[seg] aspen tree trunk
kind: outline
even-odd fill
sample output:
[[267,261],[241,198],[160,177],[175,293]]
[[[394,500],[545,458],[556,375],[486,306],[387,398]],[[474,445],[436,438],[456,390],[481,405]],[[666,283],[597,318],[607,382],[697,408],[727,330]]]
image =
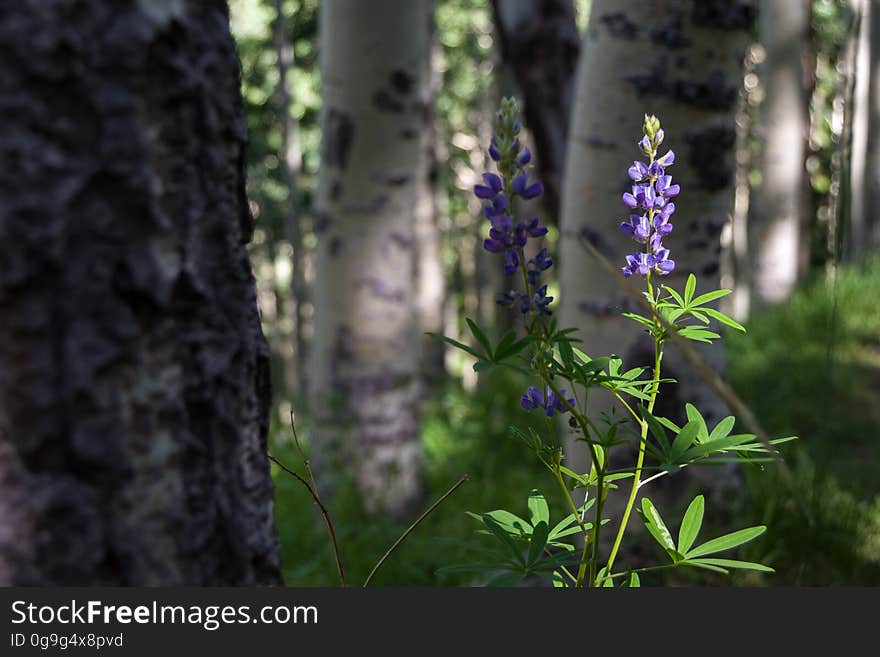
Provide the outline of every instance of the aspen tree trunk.
[[541,182],[545,185],[544,201],[555,222],[559,213],[561,180],[564,166],[571,107],[574,94],[575,74],[580,48],[580,35],[576,24],[573,0],[493,0],[495,24],[500,37],[502,56],[522,92],[525,122],[534,140]]
[[[585,250],[579,240],[587,239],[612,262],[624,265],[624,257],[638,246],[620,231],[619,224],[628,215],[620,195],[630,187],[626,169],[641,155],[637,146],[645,113],[657,114],[667,135],[663,147],[676,151],[676,164],[669,170],[683,191],[676,200],[675,229],[664,241],[677,267],[663,282],[681,289],[689,272],[697,274],[699,290],[715,289],[719,283],[720,235],[731,214],[734,197],[734,117],[741,80],[743,58],[755,17],[754,5],[749,2],[594,0],[580,60],[563,193],[560,247],[560,326],[578,326],[583,349],[590,355],[620,354],[626,367],[651,365],[654,345],[636,323],[620,316],[619,307],[634,308],[617,283]],[[678,383],[663,386],[656,413],[673,418],[682,416],[686,400],[695,404],[711,423],[726,413],[726,408],[672,346],[663,360],[663,376],[677,379]],[[716,369],[723,369],[723,348],[718,344],[699,351]],[[568,446],[575,465],[581,467],[587,459],[580,444]],[[612,404],[596,395],[589,412],[597,413]]]
[[867,166],[868,154],[871,72],[870,16],[872,12],[869,0],[851,0],[849,4],[852,18],[855,24],[851,26],[850,36],[843,60],[844,72],[847,81],[845,111],[842,164],[848,183],[841,192],[843,209],[841,213],[845,222],[845,235],[843,239],[847,258],[854,263],[860,261],[864,255],[865,236],[867,219],[866,204],[869,200]]
[[285,357],[285,365],[289,370],[284,378],[291,396],[295,398],[307,387],[307,377],[306,342],[304,332],[305,314],[303,310],[307,300],[307,285],[305,279],[305,252],[303,240],[300,195],[298,187],[302,164],[298,122],[291,114],[292,95],[291,84],[288,76],[294,65],[293,45],[288,42],[289,33],[283,11],[284,0],[275,0],[276,19],[273,28],[273,37],[279,76],[278,95],[282,135],[280,165],[283,179],[288,191],[287,214],[284,226],[292,250],[291,265],[291,296],[286,305],[291,305],[283,319],[289,317],[292,322],[292,331],[285,337],[293,343],[287,346],[292,349],[293,357]]
[[400,514],[419,499],[421,480],[421,456],[417,410],[418,327],[415,311],[415,219],[419,169],[424,150],[422,136],[429,115],[422,90],[429,51],[426,0],[326,0],[320,8],[321,66],[324,94],[322,113],[322,161],[315,214],[318,239],[314,296],[316,309],[312,377],[312,409],[315,415],[314,443],[317,464],[324,474],[333,470],[334,463],[353,472],[367,508]]
[[[437,176],[436,147],[436,132],[434,128],[434,99],[441,80],[442,51],[434,41],[435,26],[432,12],[428,12],[428,24],[424,27],[428,31],[431,56],[425,59],[425,83],[421,85],[423,107],[427,109],[426,125],[420,136],[423,150],[418,169],[415,226],[416,237],[417,307],[420,332],[443,333],[446,296],[446,284],[441,249],[441,237],[435,188]],[[427,387],[442,379],[445,373],[445,349],[443,343],[424,334],[420,341],[421,353],[420,357],[422,380]]]
[[880,190],[880,153],[880,1],[870,0],[864,3],[865,14],[862,19],[867,23],[867,29],[861,32],[860,42],[865,41],[869,51],[869,59],[864,76],[858,73],[860,83],[868,82],[867,113],[867,130],[863,211],[863,220],[859,235],[853,234],[853,243],[860,252],[860,258],[880,252]]
[[804,189],[806,178],[804,157],[809,126],[808,97],[804,89],[803,53],[810,27],[810,13],[809,0],[795,0],[784,2],[763,0],[760,6],[760,38],[766,53],[762,76],[765,94],[761,109],[763,138],[762,182],[754,197],[749,219],[749,237],[754,266],[752,274],[753,298],[756,307],[779,304],[788,300],[801,273],[801,250],[809,247],[804,232]]
[[245,248],[253,227],[245,193],[245,130],[239,70],[225,2],[71,0],[61,3],[21,0],[0,10],[0,247],[0,585],[244,585],[280,583],[278,546],[266,449],[269,402],[268,351],[260,328],[252,271]]

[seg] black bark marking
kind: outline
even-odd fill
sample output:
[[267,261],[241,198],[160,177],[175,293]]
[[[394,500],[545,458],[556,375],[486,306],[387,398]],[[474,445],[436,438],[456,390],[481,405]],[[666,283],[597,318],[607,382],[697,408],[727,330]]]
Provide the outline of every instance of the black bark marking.
[[399,94],[404,95],[411,93],[412,90],[415,83],[415,77],[410,73],[401,69],[396,69],[391,73],[390,80],[392,88]]
[[408,128],[404,129],[399,133],[401,138],[406,140],[410,140],[418,138],[419,132],[414,129]]
[[402,174],[395,174],[387,176],[384,181],[386,185],[393,187],[398,187],[403,186],[407,183],[412,180],[412,175],[406,174],[400,173]]
[[331,107],[327,111],[323,139],[322,157],[327,165],[334,166],[344,170],[347,166],[355,131],[354,123],[351,117],[336,108]]
[[748,30],[753,27],[757,14],[754,4],[747,2],[739,2],[735,0],[696,0],[693,4],[691,19],[694,24],[700,26],[728,30]]
[[342,238],[338,236],[331,237],[328,247],[328,252],[330,257],[337,257],[340,253],[344,245],[344,242]]
[[381,111],[393,113],[403,113],[405,106],[403,102],[395,98],[387,90],[378,90],[373,97],[373,104]]
[[616,38],[627,40],[635,40],[639,33],[639,26],[628,18],[624,12],[615,12],[603,15],[599,18],[600,22],[604,24],[610,35]]
[[341,180],[337,180],[332,183],[330,189],[329,196],[332,201],[338,201],[342,196],[343,190],[343,186]]
[[735,142],[735,132],[732,127],[724,126],[713,126],[698,132],[691,132],[684,135],[684,140],[688,147],[687,161],[696,174],[700,187],[708,191],[717,191],[723,189],[731,184],[733,175],[733,166],[730,160],[731,150]]
[[702,80],[671,78],[668,75],[667,57],[658,58],[657,64],[645,72],[628,76],[626,79],[634,88],[638,97],[651,96],[665,96],[679,102],[700,108],[712,110],[729,110],[734,107],[738,96],[738,86],[732,83],[722,71],[714,71]]
[[372,294],[380,299],[394,303],[401,303],[406,299],[406,295],[405,291],[391,287],[381,278],[374,276],[365,276],[355,281],[355,284],[366,289]]
[[686,34],[683,28],[683,20],[681,15],[674,15],[662,26],[651,31],[651,38],[652,42],[671,50],[680,49],[691,45],[692,41]]
[[597,135],[592,135],[583,139],[583,143],[589,147],[604,150],[616,150],[619,146],[617,142],[611,139],[601,137]]

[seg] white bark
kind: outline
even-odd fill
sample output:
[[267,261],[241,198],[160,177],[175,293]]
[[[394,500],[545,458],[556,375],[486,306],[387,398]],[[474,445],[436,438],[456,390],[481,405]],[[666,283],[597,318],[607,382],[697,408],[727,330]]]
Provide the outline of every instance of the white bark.
[[774,305],[787,301],[798,281],[800,253],[803,246],[803,209],[805,177],[804,156],[809,123],[808,100],[803,87],[803,48],[809,29],[810,10],[807,0],[780,2],[776,0],[763,0],[760,7],[760,35],[766,54],[763,75],[765,97],[762,106],[764,140],[762,166],[762,183],[755,196],[749,229],[754,262],[753,283],[753,299],[756,306]]
[[[579,239],[588,238],[608,259],[623,266],[625,254],[636,251],[638,246],[618,230],[627,213],[620,196],[628,187],[627,167],[640,156],[638,146],[644,113],[653,113],[661,120],[667,137],[663,145],[676,151],[676,163],[669,171],[683,190],[676,200],[675,231],[664,240],[678,266],[663,282],[681,289],[689,272],[697,274],[699,290],[715,289],[719,283],[720,234],[730,218],[734,197],[734,115],[742,71],[742,60],[754,17],[754,6],[746,2],[725,3],[725,11],[713,11],[717,3],[620,0],[594,0],[580,60],[562,201],[562,235],[560,241],[561,326],[578,326],[583,348],[589,355],[619,354],[630,368],[652,363],[653,345],[635,323],[621,317],[615,307],[632,306],[618,284],[583,248]],[[727,409],[671,346],[664,358],[663,375],[676,378],[679,384],[664,386],[657,408],[658,414],[674,418],[683,414],[685,400],[694,403],[708,418],[717,420]],[[723,352],[720,344],[700,351],[716,368],[723,369]],[[580,445],[570,445],[569,456],[577,467],[587,459]],[[591,399],[591,414],[609,407],[610,399]]]
[[421,460],[416,403],[418,350],[414,286],[415,272],[414,225],[417,182],[427,110],[423,105],[424,61],[429,55],[427,24],[429,4],[426,0],[326,0],[321,7],[321,65],[324,94],[322,113],[322,164],[316,202],[316,225],[319,232],[316,262],[312,389],[312,408],[316,416],[313,438],[317,466],[328,473],[332,460],[352,471],[368,508],[395,513],[403,512],[419,498]]

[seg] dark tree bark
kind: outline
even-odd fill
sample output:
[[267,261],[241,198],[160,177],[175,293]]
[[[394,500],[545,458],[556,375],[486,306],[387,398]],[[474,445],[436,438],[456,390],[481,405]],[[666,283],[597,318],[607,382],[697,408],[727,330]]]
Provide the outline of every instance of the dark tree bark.
[[278,546],[265,445],[269,398],[267,350],[260,326],[250,265],[245,248],[252,231],[244,180],[245,129],[239,87],[239,69],[224,1],[24,0],[0,8],[0,405],[0,584],[233,585],[280,583]]
[[569,123],[575,83],[575,72],[579,56],[581,38],[576,24],[573,0],[493,0],[496,29],[500,38],[503,59],[509,66],[522,93],[525,119],[534,140],[541,179],[545,186],[545,201],[552,216],[559,217],[561,180],[565,159]]

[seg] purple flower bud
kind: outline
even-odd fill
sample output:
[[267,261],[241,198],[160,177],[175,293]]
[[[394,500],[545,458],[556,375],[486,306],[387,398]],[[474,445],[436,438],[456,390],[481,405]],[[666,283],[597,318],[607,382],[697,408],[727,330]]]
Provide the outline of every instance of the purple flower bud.
[[515,178],[512,183],[512,188],[513,192],[525,199],[531,199],[540,196],[544,190],[543,186],[539,181],[528,185],[528,177],[526,173],[522,173]]
[[516,252],[512,250],[507,250],[504,255],[504,263],[503,270],[506,275],[511,275],[515,273],[519,266],[519,258]]
[[546,234],[548,231],[547,227],[539,225],[539,221],[538,217],[534,217],[526,224],[525,228],[529,236],[536,238],[540,237]]
[[547,248],[542,248],[532,259],[530,262],[540,271],[544,271],[552,267],[553,261],[547,254]]
[[667,167],[673,165],[675,160],[675,156],[674,151],[670,150],[665,154],[656,160],[656,163],[661,167]]
[[474,193],[478,198],[483,199],[490,199],[494,197],[496,193],[492,188],[482,184],[478,184],[474,186]]
[[483,246],[485,250],[494,253],[501,253],[505,249],[505,245],[500,241],[492,238],[484,239]]
[[482,174],[483,179],[492,190],[495,194],[499,194],[503,188],[503,183],[500,177],[496,174],[487,172]]
[[531,410],[543,406],[543,396],[540,390],[533,386],[529,386],[521,398],[521,407],[525,410]]
[[638,202],[633,194],[629,193],[624,193],[622,197],[624,203],[627,207],[631,208],[635,208],[638,206]]
[[516,160],[517,164],[521,167],[523,167],[528,164],[531,160],[532,156],[530,149],[526,146],[518,156]]
[[493,138],[488,150],[490,156],[493,161],[497,162],[501,160],[501,154],[497,147],[495,138]]

